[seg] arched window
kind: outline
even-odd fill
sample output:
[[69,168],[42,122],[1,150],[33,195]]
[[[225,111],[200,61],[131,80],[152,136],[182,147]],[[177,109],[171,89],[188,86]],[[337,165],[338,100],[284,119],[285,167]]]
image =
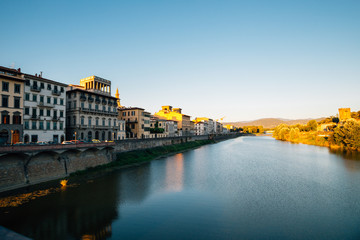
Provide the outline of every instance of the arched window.
[[109,117],[108,122],[109,127],[111,127],[111,119]]
[[96,126],[100,125],[99,124],[99,118],[96,118]]
[[105,118],[103,118],[102,121],[102,126],[105,126]]
[[81,116],[81,125],[82,125],[86,124],[84,123],[85,117],[83,116]]
[[88,126],[90,127],[92,124],[92,118],[90,116],[88,119]]

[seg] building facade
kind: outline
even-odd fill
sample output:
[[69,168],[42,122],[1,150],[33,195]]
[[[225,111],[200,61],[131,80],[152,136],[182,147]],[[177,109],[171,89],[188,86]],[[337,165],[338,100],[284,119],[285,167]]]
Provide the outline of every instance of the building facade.
[[150,113],[146,112],[143,108],[133,107],[125,108],[124,106],[123,108],[119,108],[120,114],[119,116],[122,120],[126,122],[126,138],[138,138],[136,139],[150,138]]
[[166,106],[162,106],[162,109],[158,112],[157,112],[153,115],[157,117],[160,119],[164,119],[168,120],[175,121],[177,122],[178,134],[180,136],[187,136],[191,135],[191,129],[190,116],[188,115],[182,114],[182,109],[180,108],[171,108],[173,107],[168,105]]
[[25,81],[20,69],[17,70],[3,67],[0,67],[0,83],[1,81],[0,90],[1,99],[0,110],[1,117],[0,132],[0,144],[11,144],[16,143],[21,141],[23,137],[23,106],[24,84]]
[[69,85],[67,89],[66,98],[67,101],[66,116],[67,114],[66,123],[67,130],[66,139],[69,140],[75,139],[85,141],[92,141],[92,139],[97,139],[101,141],[108,141],[119,140],[124,137],[125,127],[124,121],[120,121],[118,118],[117,103],[117,98],[111,96],[111,81],[96,76],[92,76],[80,80],[80,85]]
[[34,75],[24,74],[25,82],[24,109],[24,143],[33,142],[33,143],[40,142],[47,142],[60,143],[65,140],[65,131],[66,107],[65,103],[66,99],[66,84],[43,78],[41,75]]

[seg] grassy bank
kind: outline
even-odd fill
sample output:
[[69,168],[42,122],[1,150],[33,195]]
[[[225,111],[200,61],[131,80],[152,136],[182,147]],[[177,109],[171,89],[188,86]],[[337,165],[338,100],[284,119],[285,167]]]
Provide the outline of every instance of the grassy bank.
[[158,147],[147,149],[138,150],[126,152],[118,153],[116,155],[116,160],[110,163],[103,165],[76,172],[69,176],[72,177],[86,174],[100,170],[111,170],[128,166],[136,165],[153,160],[157,158],[171,154],[176,153],[195,148],[208,144],[216,142],[213,140],[201,140],[197,141],[186,142],[179,144]]

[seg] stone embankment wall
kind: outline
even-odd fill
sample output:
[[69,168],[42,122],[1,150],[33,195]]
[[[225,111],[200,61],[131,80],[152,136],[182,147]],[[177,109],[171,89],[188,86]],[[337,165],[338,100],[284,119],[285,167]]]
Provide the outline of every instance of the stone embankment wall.
[[168,138],[123,140],[114,143],[100,144],[85,144],[62,146],[57,145],[53,146],[37,146],[31,147],[27,146],[9,147],[0,148],[0,192],[11,190],[39,183],[67,177],[72,173],[93,167],[109,163],[113,160],[116,153],[144,149],[176,144],[192,141],[209,139],[222,140],[239,136],[237,133],[231,135],[205,136],[193,136]]

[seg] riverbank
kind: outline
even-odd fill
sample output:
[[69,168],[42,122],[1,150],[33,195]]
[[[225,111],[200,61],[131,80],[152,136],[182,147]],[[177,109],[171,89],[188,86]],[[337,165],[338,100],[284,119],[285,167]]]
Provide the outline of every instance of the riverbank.
[[187,142],[171,145],[139,150],[117,153],[115,161],[106,164],[88,168],[71,174],[67,177],[49,181],[45,183],[41,183],[4,192],[0,194],[0,208],[16,207],[37,198],[42,197],[65,189],[60,184],[60,180],[64,179],[68,180],[66,187],[75,187],[80,184],[100,177],[120,169],[137,166],[151,161],[200,147],[204,145],[211,144],[218,142],[214,140],[196,140],[198,141]]

